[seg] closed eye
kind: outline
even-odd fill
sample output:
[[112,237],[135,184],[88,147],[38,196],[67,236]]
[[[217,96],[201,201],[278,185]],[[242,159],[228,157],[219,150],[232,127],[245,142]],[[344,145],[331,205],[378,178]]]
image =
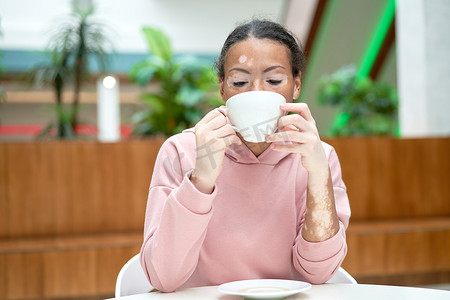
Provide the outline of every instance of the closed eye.
[[241,87],[245,85],[247,82],[245,81],[240,81],[236,82],[233,82],[233,86],[237,87]]
[[283,81],[281,80],[267,80],[268,83],[272,85],[277,85],[281,83]]

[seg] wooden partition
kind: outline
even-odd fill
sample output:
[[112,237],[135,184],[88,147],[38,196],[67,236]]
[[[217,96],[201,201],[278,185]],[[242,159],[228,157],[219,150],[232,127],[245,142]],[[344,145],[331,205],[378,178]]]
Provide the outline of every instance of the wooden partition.
[[85,141],[59,142],[0,143],[0,299],[48,299],[78,297],[108,298],[113,296],[116,277],[122,265],[139,251],[141,245],[145,210],[149,186],[155,159],[164,139],[126,141],[117,143],[101,143]]
[[429,138],[425,139],[361,138],[346,138],[327,140],[336,150],[342,166],[343,178],[347,186],[352,212],[350,224],[347,232],[348,254],[342,265],[362,283],[373,283],[414,285],[450,282],[450,195],[450,139]]
[[115,143],[103,143],[76,141],[72,142],[0,143],[0,198],[0,238],[17,237],[80,234],[141,230],[150,180],[156,155],[163,140],[153,140],[151,141],[134,141]]
[[344,181],[347,185],[352,211],[352,220],[374,220],[431,217],[450,217],[450,138],[444,139],[405,139],[383,138],[346,138],[340,139],[326,140],[335,148],[341,163]]
[[[156,156],[163,139],[151,140],[135,140],[116,143],[97,143],[92,141],[0,143],[0,299],[47,299],[78,297],[112,297],[114,290],[115,280],[120,267],[140,249],[148,189]],[[352,218],[347,232],[348,254],[343,266],[361,282],[404,284],[423,283],[450,280],[450,180],[450,139],[351,138],[326,140],[337,150],[352,207]]]

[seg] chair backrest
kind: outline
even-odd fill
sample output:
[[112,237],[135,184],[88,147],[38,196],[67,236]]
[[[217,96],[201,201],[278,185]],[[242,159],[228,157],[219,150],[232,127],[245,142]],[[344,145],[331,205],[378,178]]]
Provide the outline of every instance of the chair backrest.
[[[120,271],[117,278],[115,292],[115,297],[122,297],[142,293],[150,292],[153,288],[148,281],[140,264],[139,257],[139,253],[133,257],[127,262],[125,264]],[[336,273],[326,283],[344,283],[357,284],[357,281],[347,272],[341,267],[340,267]]]
[[139,254],[137,254],[124,264],[118,275],[116,282],[115,297],[122,297],[135,294],[150,292],[153,288],[150,284],[140,264]]
[[357,284],[357,281],[346,271],[341,267],[337,270],[337,272],[325,283],[344,283]]

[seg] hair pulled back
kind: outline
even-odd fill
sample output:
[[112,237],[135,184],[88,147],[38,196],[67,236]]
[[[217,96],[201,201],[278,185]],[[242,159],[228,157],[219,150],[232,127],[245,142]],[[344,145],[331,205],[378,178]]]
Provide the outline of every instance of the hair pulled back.
[[215,65],[219,78],[223,79],[225,75],[224,67],[227,54],[230,48],[236,43],[250,38],[267,39],[279,42],[284,45],[290,50],[290,54],[292,73],[295,78],[303,69],[306,61],[305,56],[301,47],[293,35],[281,25],[273,21],[256,19],[236,27],[227,38],[222,48],[220,56]]

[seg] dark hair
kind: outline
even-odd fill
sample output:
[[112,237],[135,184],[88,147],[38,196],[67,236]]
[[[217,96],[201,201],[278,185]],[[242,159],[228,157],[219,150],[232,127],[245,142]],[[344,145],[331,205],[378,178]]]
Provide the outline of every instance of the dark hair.
[[260,20],[256,19],[236,27],[227,38],[222,48],[219,59],[215,63],[215,65],[219,78],[223,79],[225,75],[224,69],[225,59],[230,48],[236,43],[250,38],[267,39],[279,42],[287,47],[290,51],[291,64],[294,77],[298,75],[303,70],[306,60],[302,49],[293,34],[292,34],[280,24],[267,20]]

